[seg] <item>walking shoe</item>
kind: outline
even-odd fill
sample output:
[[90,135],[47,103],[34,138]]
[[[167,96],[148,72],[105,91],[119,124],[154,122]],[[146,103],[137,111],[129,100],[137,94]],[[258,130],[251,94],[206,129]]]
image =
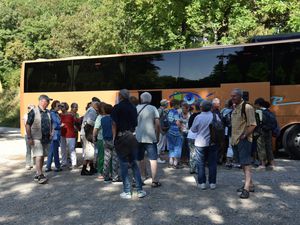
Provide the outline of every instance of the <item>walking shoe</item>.
[[138,190],[140,191],[137,191],[137,194],[138,198],[142,198],[146,196],[147,195],[146,191],[142,190]]
[[57,168],[53,171],[58,172],[62,171],[62,169],[61,168]]
[[173,165],[173,168],[176,169],[181,169],[185,167],[181,164],[176,164],[178,165]]
[[159,158],[157,159],[157,163],[163,164],[167,162],[166,161]]
[[91,171],[86,170],[82,170],[81,173],[82,176],[90,176],[94,174],[89,172]]
[[216,189],[216,184],[212,183],[210,185],[210,189],[212,190]]
[[204,183],[200,183],[202,184],[198,184],[198,186],[201,190],[205,190],[206,188],[206,184]]
[[109,178],[105,178],[104,181],[105,184],[107,184],[111,183],[111,179]]
[[34,167],[30,166],[26,166],[25,168],[26,170],[30,170]]
[[38,181],[39,176],[36,174],[34,177],[34,181]]
[[99,171],[97,169],[92,167],[91,169],[90,167],[90,173],[95,174]]
[[50,168],[46,168],[45,172],[47,172],[45,173],[49,172],[53,170]]
[[131,199],[132,195],[131,192],[122,192],[120,195],[121,198],[124,199]]
[[113,183],[122,182],[121,178],[117,177],[113,178],[112,181]]
[[49,180],[43,175],[45,174],[42,174],[38,176],[38,183],[40,184],[44,184]]

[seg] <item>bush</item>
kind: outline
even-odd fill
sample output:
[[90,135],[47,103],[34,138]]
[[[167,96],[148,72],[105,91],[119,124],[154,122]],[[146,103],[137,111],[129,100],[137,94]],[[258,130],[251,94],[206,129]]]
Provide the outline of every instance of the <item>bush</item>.
[[20,115],[20,99],[19,88],[17,87],[11,87],[10,89],[4,88],[2,93],[0,93],[0,126],[13,127],[20,127],[20,119],[19,121]]

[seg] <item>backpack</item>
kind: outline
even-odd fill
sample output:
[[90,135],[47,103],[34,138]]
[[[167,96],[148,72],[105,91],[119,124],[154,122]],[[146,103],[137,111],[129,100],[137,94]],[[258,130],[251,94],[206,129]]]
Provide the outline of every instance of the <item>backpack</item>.
[[275,116],[274,113],[273,113],[267,109],[263,110],[262,109],[263,114],[262,123],[262,130],[269,131],[271,130],[274,137],[278,137],[280,134],[280,129],[279,127]]
[[223,124],[221,120],[217,120],[217,116],[214,112],[213,115],[213,119],[210,125],[209,124],[210,134],[210,145],[213,144],[217,144],[221,145],[224,142],[225,138],[225,132]]
[[169,110],[168,112],[166,112],[163,110],[161,110],[160,117],[160,122],[161,130],[165,132],[167,132],[168,131],[170,127],[170,123],[168,119]]
[[[244,101],[242,105],[241,114],[241,116],[245,118],[246,122],[247,122],[246,108],[246,104],[250,105],[253,109],[254,107],[249,103]],[[261,121],[258,113],[255,111],[255,117],[257,125],[258,127],[261,123]]]

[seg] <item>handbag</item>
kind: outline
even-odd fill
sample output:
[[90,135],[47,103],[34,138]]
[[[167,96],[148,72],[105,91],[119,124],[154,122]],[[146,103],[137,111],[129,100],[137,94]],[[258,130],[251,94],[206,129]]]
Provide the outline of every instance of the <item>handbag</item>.
[[131,157],[135,149],[137,149],[138,143],[135,137],[132,132],[128,131],[124,131],[122,135],[121,136],[117,136],[114,143],[115,148],[118,155],[123,158]]

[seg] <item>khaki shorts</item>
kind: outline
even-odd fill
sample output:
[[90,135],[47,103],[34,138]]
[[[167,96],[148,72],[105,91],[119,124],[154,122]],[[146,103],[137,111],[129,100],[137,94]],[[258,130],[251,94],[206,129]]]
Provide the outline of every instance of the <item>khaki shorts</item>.
[[34,144],[35,145],[31,146],[32,154],[33,152],[33,157],[36,157],[47,156],[49,147],[49,144],[42,144],[40,140],[38,140],[34,139]]
[[83,150],[83,156],[84,160],[94,160],[95,156],[95,147],[93,143],[88,141],[84,135],[81,135],[82,146]]

